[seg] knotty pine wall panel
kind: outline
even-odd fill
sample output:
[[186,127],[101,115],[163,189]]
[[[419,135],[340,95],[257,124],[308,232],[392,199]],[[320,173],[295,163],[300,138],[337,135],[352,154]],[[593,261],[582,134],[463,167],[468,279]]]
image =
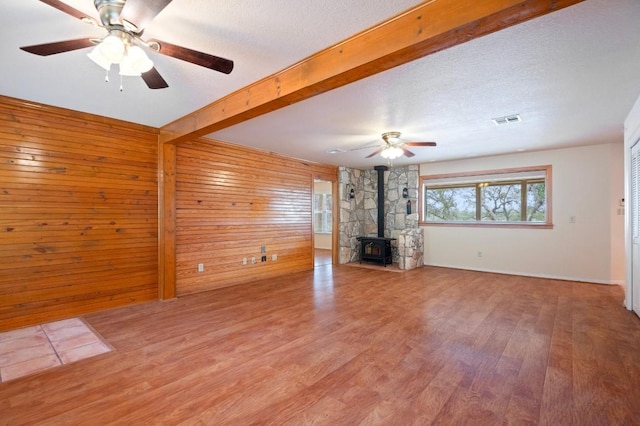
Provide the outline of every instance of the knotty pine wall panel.
[[92,115],[0,97],[0,272],[0,331],[138,302],[156,300],[158,296],[158,230],[157,129]]
[[[261,151],[208,140],[200,140],[178,144],[176,156],[176,279],[178,296],[254,281],[313,268],[312,199],[314,176],[322,176],[326,179],[337,180],[337,167],[313,164]],[[265,246],[267,261],[261,262],[261,246]],[[203,263],[204,271],[198,272],[198,263]],[[248,259],[248,265],[241,264],[243,257]],[[256,257],[257,264],[251,264],[251,257]],[[272,254],[277,254],[277,261],[272,261]]]

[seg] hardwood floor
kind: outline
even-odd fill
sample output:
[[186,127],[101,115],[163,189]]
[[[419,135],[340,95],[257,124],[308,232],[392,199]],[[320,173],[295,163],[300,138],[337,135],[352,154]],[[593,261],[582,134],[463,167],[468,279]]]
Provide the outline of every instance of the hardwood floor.
[[111,344],[115,351],[0,385],[0,424],[234,424],[383,424],[387,425],[464,424],[627,425],[640,423],[640,319],[622,307],[623,293],[619,287],[426,267],[401,274],[341,266],[328,266],[278,279],[187,296],[174,301],[151,303],[89,315],[83,318]]
[[325,249],[319,249],[315,248],[314,251],[314,266],[318,267],[319,266],[329,265],[332,264],[332,251]]

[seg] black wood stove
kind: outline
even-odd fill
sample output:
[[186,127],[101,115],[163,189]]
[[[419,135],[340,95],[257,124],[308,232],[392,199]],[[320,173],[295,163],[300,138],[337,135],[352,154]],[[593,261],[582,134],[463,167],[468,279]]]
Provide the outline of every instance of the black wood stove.
[[373,168],[377,171],[378,177],[378,209],[377,213],[378,237],[359,237],[357,238],[360,243],[360,262],[365,261],[369,261],[379,263],[385,266],[392,263],[392,250],[391,243],[395,238],[384,238],[385,218],[384,209],[385,201],[384,172],[389,168],[386,166],[376,166]]
[[391,242],[395,239],[380,237],[359,237],[357,238],[360,243],[360,263],[363,261],[367,261],[379,263],[385,266],[392,263],[392,253]]

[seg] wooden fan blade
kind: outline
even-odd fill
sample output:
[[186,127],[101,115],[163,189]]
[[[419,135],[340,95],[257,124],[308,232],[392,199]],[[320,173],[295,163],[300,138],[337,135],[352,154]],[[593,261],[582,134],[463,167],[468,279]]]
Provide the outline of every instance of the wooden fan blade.
[[78,10],[69,6],[61,1],[57,0],[39,0],[42,2],[61,11],[78,19],[88,18],[95,22],[95,19],[85,13]]
[[435,146],[437,145],[436,142],[407,142],[403,144],[406,146]]
[[380,148],[369,155],[364,158],[370,158],[380,153],[384,148],[382,147]]
[[120,14],[120,19],[134,25],[137,29],[138,34],[173,0],[127,0]]
[[164,55],[172,57],[207,68],[227,74],[232,72],[234,65],[233,61],[205,53],[182,47],[158,40],[150,40],[149,43],[153,42],[158,43],[160,47],[159,52]]
[[75,50],[93,46],[95,45],[91,40],[87,38],[63,41],[30,46],[20,47],[21,50],[34,54],[42,56],[47,56],[51,55]]
[[403,152],[406,157],[413,157],[415,154],[412,152],[403,147],[401,148]]
[[146,72],[141,74],[141,76],[144,81],[150,89],[160,89],[169,87],[167,83],[156,69],[155,66]]

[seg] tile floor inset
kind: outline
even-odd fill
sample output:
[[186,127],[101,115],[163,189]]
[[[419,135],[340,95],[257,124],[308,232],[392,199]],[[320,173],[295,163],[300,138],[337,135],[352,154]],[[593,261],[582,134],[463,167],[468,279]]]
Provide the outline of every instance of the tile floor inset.
[[55,367],[108,352],[113,349],[80,318],[73,318],[64,320],[0,333],[0,382],[4,382]]

